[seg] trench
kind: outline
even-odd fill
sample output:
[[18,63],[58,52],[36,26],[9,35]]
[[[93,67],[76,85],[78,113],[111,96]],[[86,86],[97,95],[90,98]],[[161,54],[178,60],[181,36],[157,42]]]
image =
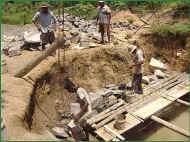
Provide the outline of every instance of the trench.
[[[89,92],[92,92],[103,87],[107,84],[127,83],[131,78],[131,71],[127,70],[129,62],[127,52],[123,52],[127,49],[103,49],[100,53],[99,49],[92,54],[86,54],[87,52],[78,53],[74,56],[68,56],[64,66],[64,69],[61,73],[56,65],[46,74],[37,81],[34,88],[35,88],[31,98],[30,104],[25,119],[27,123],[30,130],[36,132],[40,132],[51,128],[57,126],[65,127],[69,123],[71,119],[70,110],[70,103],[75,102],[76,96],[72,91],[68,91],[64,86],[68,78],[76,85],[80,86],[84,88]],[[146,133],[143,133],[143,130],[134,135],[132,134],[137,131],[134,130],[126,136],[131,140],[135,140],[139,139],[143,140],[146,139],[151,139],[154,132],[156,132],[163,127],[159,125],[154,125],[153,127],[151,126],[145,129],[147,131],[152,130]],[[170,120],[174,119],[179,116],[174,116],[175,112],[171,113],[173,115],[166,117]],[[179,111],[179,115],[187,110],[182,108],[181,112],[179,107],[177,107]],[[178,137],[181,139],[187,139],[182,137]],[[104,68],[101,67],[104,66]]]
[[[85,88],[88,92],[92,92],[103,87],[107,84],[126,82],[130,79],[130,71],[126,69],[128,65],[127,52],[123,52],[118,49],[113,52],[111,52],[115,49],[104,49],[100,51],[95,51],[91,56],[87,56],[86,52],[79,53],[75,56],[68,57],[64,67],[63,71],[60,71],[57,65],[56,65],[46,74],[37,81],[34,87],[33,95],[32,93],[31,97],[30,102],[25,118],[28,127],[31,131],[39,133],[44,130],[50,129],[56,126],[61,126],[65,127],[69,123],[71,119],[70,110],[70,103],[75,102],[77,96],[72,91],[72,89],[69,90],[67,86],[71,86],[68,82],[69,79],[76,85]],[[98,61],[101,65],[96,65]],[[102,64],[103,65],[105,69],[102,68]]]

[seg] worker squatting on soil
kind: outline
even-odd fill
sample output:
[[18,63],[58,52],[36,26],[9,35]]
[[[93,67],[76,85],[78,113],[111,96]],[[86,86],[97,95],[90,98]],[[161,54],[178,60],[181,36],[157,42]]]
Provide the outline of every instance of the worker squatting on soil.
[[53,29],[53,24],[56,24],[56,18],[53,13],[49,10],[48,4],[43,4],[41,7],[40,11],[37,12],[34,16],[32,20],[33,22],[41,33],[41,36],[40,36],[42,44],[42,50],[45,49],[45,45],[49,43],[52,44],[55,39],[55,37],[52,27]]
[[131,54],[133,59],[133,63],[128,67],[133,68],[134,68],[134,72],[132,84],[132,88],[133,88],[135,93],[139,94],[143,94],[142,83],[142,78],[143,68],[144,58],[144,54],[142,49],[140,49],[139,44],[135,39],[134,43],[135,44],[131,46],[130,54]]
[[111,12],[110,8],[106,5],[104,1],[99,1],[98,3],[99,5],[97,9],[98,13],[97,18],[97,25],[99,25],[99,31],[101,34],[101,43],[105,44],[103,43],[105,43],[104,37],[104,34],[107,33],[108,41],[109,43],[110,41],[110,26],[111,16]]
[[86,89],[80,88],[78,88],[76,92],[77,96],[77,102],[80,106],[79,111],[77,112],[72,112],[73,121],[72,119],[71,121],[68,125],[69,128],[72,134],[73,138],[77,141],[81,140],[84,141],[88,140],[88,135],[87,130],[86,123],[83,118],[90,113],[92,109],[91,108],[90,99],[88,93],[84,90]]

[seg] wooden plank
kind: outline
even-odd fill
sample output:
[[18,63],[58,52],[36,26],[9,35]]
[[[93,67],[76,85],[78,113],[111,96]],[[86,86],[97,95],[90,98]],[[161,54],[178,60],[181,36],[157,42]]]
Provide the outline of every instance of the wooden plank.
[[111,112],[112,111],[113,111],[118,108],[124,104],[124,102],[125,101],[121,100],[120,101],[112,106],[105,110],[93,117],[87,120],[87,123],[91,125],[94,123],[95,123],[105,118],[107,116],[104,114],[107,114]]
[[152,118],[151,119],[165,126],[170,129],[175,131],[185,136],[190,137],[190,133],[186,130],[184,130],[184,129],[174,125],[174,124],[168,122],[154,115],[150,117]]
[[190,92],[189,88],[186,87],[182,89],[179,88],[179,89],[176,93],[168,94],[168,96],[178,99],[179,98]]
[[126,139],[115,131],[110,128],[106,125],[104,126],[105,130],[105,131],[109,131],[107,132],[112,134],[121,140],[125,140]]
[[190,103],[182,100],[180,99],[175,100],[179,103],[180,103],[186,106],[190,106]]
[[[121,134],[127,131],[141,123],[141,121],[132,115],[130,114],[126,114],[126,120],[125,118],[126,124],[126,125],[125,129],[121,130],[118,130],[114,128],[115,121],[113,121],[107,124],[106,126],[107,126],[111,129],[119,134]],[[96,134],[97,134],[106,141],[110,141],[110,140],[114,139],[114,136],[105,131],[106,130],[102,127],[100,128],[96,131],[95,130]]]
[[150,103],[138,110],[133,113],[133,114],[138,116],[139,117],[143,119],[146,119],[155,113],[164,108],[173,102],[164,98],[158,98],[158,99]]
[[[154,102],[152,106],[151,105],[150,107],[148,103],[148,109],[147,111],[146,109],[144,113],[143,110],[144,109],[137,110],[139,111],[132,114],[139,116],[137,117],[139,117],[143,119],[145,119],[151,116],[148,116],[151,115],[166,107],[167,106],[172,103],[172,101],[164,98],[159,98],[161,99],[156,101],[158,102]],[[114,119],[114,117],[121,113],[122,113],[126,111],[131,112],[130,108],[135,107],[135,105],[133,104],[137,103],[137,106],[141,105],[140,104],[139,102],[142,100],[137,100],[136,102],[132,104],[130,105],[126,105],[126,108],[125,106],[121,107],[120,108],[120,109],[113,111],[109,114],[106,115],[107,118],[97,124],[94,124],[93,127],[95,127],[97,129],[101,127],[110,121]],[[158,95],[162,93],[172,93],[171,90],[167,91],[163,89],[162,88],[161,93],[159,90],[158,94],[155,95],[160,96],[162,95]],[[174,80],[169,80],[172,81],[171,83],[167,82],[167,84],[172,85],[172,86],[177,83],[178,86],[179,82]],[[167,86],[164,86],[164,88],[167,88]],[[145,112],[147,115],[144,115]],[[135,114],[138,113],[140,114]]]
[[[159,98],[156,100],[148,104],[135,112],[133,113],[143,119],[146,119],[155,113],[166,107],[171,104],[174,100],[173,98],[175,98],[175,100],[183,96],[189,92],[189,89],[185,88],[184,89],[178,90],[173,90],[170,92],[169,92],[161,98]],[[167,99],[167,94],[169,96]],[[164,98],[165,96],[166,98]],[[174,93],[175,92],[177,93]]]

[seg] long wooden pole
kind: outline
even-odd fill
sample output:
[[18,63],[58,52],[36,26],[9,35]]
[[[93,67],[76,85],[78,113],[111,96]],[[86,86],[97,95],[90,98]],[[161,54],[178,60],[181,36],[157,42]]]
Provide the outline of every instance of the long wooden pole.
[[110,132],[112,136],[113,135],[120,139],[120,140],[124,141],[126,139],[124,137],[119,134],[115,131],[111,129],[111,128],[106,125],[105,124],[104,128],[109,134]]
[[190,133],[186,130],[184,130],[184,129],[177,126],[162,119],[154,115],[152,116],[151,117],[152,120],[161,124],[172,130],[181,134],[185,136],[190,137]]
[[186,101],[180,100],[182,99],[177,99],[176,101],[181,104],[185,105],[186,106],[190,106],[190,103]]
[[36,58],[32,60],[26,65],[25,65],[13,75],[16,77],[22,77],[28,73],[29,72],[43,60],[54,52],[61,46],[63,46],[64,42],[65,41],[61,39],[56,41],[47,49],[48,50],[42,52],[42,54],[37,56]]

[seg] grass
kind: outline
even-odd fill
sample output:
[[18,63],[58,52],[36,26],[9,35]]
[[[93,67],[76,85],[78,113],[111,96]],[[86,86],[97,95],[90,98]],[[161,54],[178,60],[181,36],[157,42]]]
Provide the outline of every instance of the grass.
[[165,38],[165,37],[184,36],[186,35],[187,37],[190,33],[190,24],[188,23],[176,23],[172,25],[165,24],[157,25],[152,25],[151,30],[152,34]]
[[[150,2],[140,1],[136,2],[132,1],[124,2],[116,1],[118,2],[112,2],[110,1],[106,3],[111,7],[113,11],[132,9],[134,13],[139,14],[141,14],[150,13],[154,8],[158,10],[167,8],[171,8],[172,10],[175,14],[179,14],[181,12],[184,16],[184,11],[187,16],[187,12],[190,11],[190,3],[188,2],[184,2],[179,0],[174,1],[176,2]],[[12,3],[6,2],[2,2],[2,23],[11,24],[26,24],[31,23],[31,19],[42,3],[43,2],[37,1],[36,0],[35,4],[31,2],[16,2]],[[97,7],[97,3],[92,1],[93,2],[75,1],[65,1],[64,4],[65,8],[65,12],[69,13],[76,16],[82,17],[87,20],[95,18],[97,14],[96,7]],[[58,14],[58,9],[63,7],[62,2],[50,1],[49,0],[50,9],[56,14]],[[24,12],[26,16],[24,19]]]
[[77,5],[70,7],[66,8],[65,12],[66,10],[66,12],[79,17],[82,17],[87,20],[94,19],[96,16],[97,15],[96,8],[93,4],[87,2],[85,3],[77,4]]

